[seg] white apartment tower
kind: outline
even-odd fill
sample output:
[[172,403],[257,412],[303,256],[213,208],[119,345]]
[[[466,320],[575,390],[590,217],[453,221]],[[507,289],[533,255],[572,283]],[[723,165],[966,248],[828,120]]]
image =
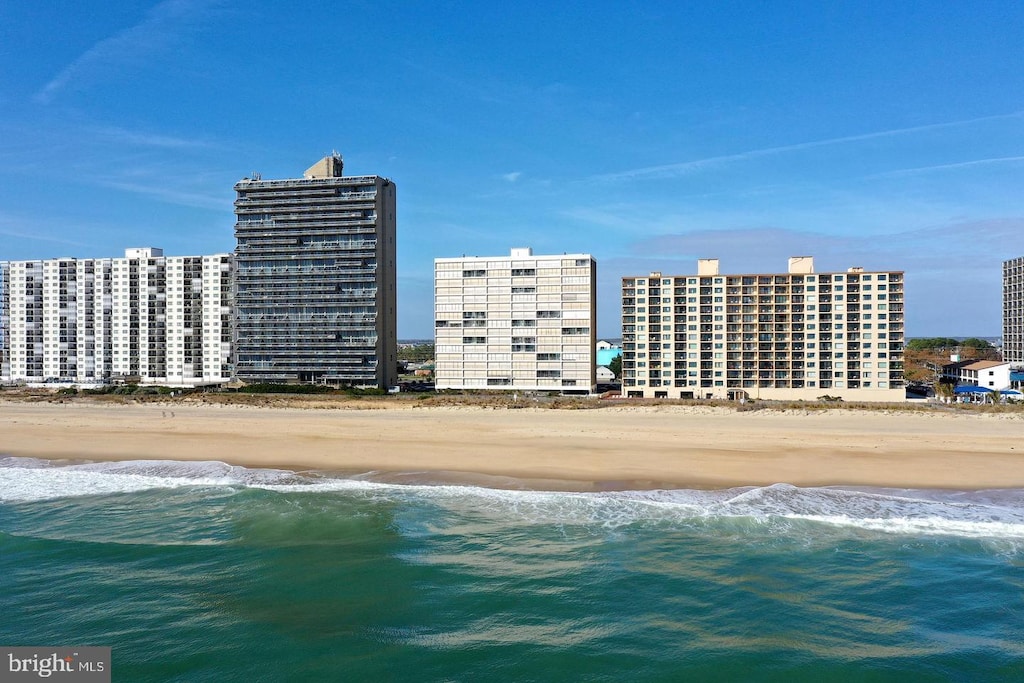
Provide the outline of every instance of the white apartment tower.
[[124,258],[80,259],[68,258],[0,263],[3,285],[1,324],[4,333],[0,365],[0,381],[99,383],[119,378],[134,379],[146,383],[191,386],[225,382],[231,375],[231,263],[229,254],[187,257],[164,257],[160,248],[127,248]]
[[633,397],[813,400],[824,395],[841,397],[845,400],[905,401],[903,370],[904,319],[903,271],[866,272],[861,267],[838,273],[815,273],[811,257],[791,257],[787,273],[722,275],[716,259],[700,259],[696,275],[671,276],[653,273],[645,277],[627,277],[622,280],[623,344],[623,393]]
[[1017,364],[1024,364],[1024,257],[1019,257],[1003,262],[1003,360],[1010,363]]
[[534,255],[530,248],[515,248],[508,257],[468,257],[435,259],[435,372],[437,389],[464,389],[546,391],[569,393],[592,393],[596,385],[594,356],[596,339],[596,261],[588,254]]

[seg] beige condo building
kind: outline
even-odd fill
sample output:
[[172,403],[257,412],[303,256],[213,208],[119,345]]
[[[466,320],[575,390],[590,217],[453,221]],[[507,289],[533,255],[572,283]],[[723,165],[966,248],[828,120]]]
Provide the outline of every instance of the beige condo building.
[[695,275],[667,276],[658,273],[622,279],[623,349],[623,393],[631,397],[814,400],[823,395],[838,396],[846,400],[903,401],[904,275],[902,271],[867,272],[859,267],[836,273],[815,273],[812,257],[793,257],[786,273],[721,274],[718,259],[700,259]]
[[435,372],[437,389],[469,389],[539,391],[558,391],[564,393],[592,393],[596,386],[594,355],[596,339],[596,261],[588,254],[534,255],[530,248],[515,248],[508,256],[443,258],[435,259]]

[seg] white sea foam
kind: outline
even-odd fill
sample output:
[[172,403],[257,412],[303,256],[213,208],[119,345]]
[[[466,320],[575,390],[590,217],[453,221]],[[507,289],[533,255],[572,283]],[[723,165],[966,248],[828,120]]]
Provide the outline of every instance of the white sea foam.
[[302,476],[290,471],[269,469],[253,469],[216,462],[155,461],[151,460],[65,464],[37,459],[8,457],[0,459],[0,502],[26,502],[80,496],[126,493],[155,489],[173,489],[185,487],[214,487],[265,488],[302,491],[332,490],[364,486],[368,483],[342,479],[319,479]]
[[475,486],[394,484],[277,470],[239,467],[218,462],[140,461],[72,464],[24,458],[0,458],[0,503],[21,503],[62,498],[190,487],[224,487],[294,493],[348,492],[417,500],[430,503],[460,514],[512,517],[520,523],[601,525],[609,528],[638,523],[685,522],[730,518],[759,521],[801,520],[895,534],[938,535],[1024,539],[1024,490],[1014,489],[966,492],[828,487],[802,488],[784,484],[713,491],[684,489],[587,493],[492,489]]

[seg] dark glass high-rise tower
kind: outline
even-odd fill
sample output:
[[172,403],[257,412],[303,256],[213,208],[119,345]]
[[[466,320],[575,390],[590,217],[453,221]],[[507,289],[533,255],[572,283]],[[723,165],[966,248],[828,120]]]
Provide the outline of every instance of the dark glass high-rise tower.
[[1024,363],[1024,256],[1003,261],[1003,361],[1018,364]]
[[305,172],[301,179],[269,180],[246,178],[235,185],[236,240],[235,265],[235,376],[246,382],[321,383],[338,385],[388,387],[396,382],[396,194],[394,182],[378,176],[344,176],[341,155],[327,156]]

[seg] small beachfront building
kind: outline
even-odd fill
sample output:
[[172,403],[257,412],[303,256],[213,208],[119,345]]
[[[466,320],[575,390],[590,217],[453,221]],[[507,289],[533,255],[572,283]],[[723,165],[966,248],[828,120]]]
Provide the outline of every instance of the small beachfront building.
[[999,391],[1011,388],[1011,364],[1000,361],[982,360],[963,364],[959,369],[958,385],[978,386],[986,389]]

